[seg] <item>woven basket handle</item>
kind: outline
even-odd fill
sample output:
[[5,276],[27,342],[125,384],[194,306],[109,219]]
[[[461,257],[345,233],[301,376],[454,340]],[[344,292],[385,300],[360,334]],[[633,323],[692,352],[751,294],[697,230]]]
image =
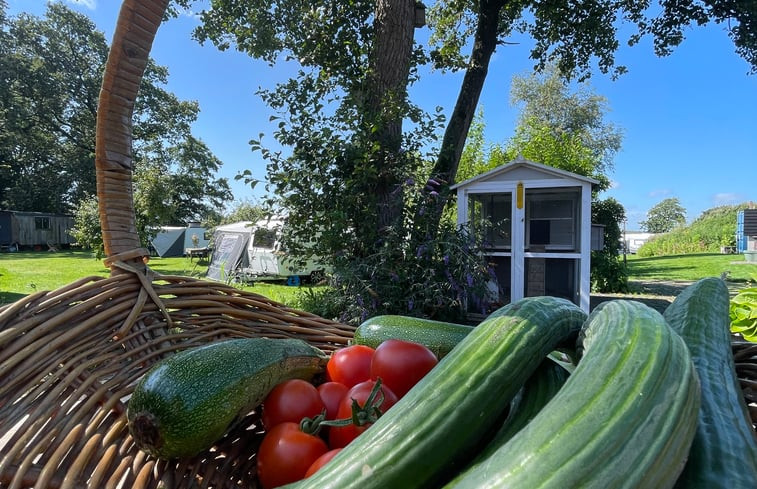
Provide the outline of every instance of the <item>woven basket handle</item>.
[[136,230],[132,182],[133,161],[132,156],[132,121],[134,105],[155,35],[160,25],[169,0],[124,0],[121,7],[109,55],[106,64],[98,104],[96,128],[96,153],[95,158],[98,205],[106,257],[105,264],[110,266],[112,274],[117,271],[112,265],[116,261],[132,262],[141,265],[143,257],[149,256],[149,252],[142,247]]

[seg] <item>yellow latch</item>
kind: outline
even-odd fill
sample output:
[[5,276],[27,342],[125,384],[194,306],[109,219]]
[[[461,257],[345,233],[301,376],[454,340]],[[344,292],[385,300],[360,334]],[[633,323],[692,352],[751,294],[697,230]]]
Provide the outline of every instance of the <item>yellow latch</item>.
[[524,189],[523,184],[524,183],[520,182],[517,184],[516,191],[516,206],[519,210],[523,208],[524,194]]

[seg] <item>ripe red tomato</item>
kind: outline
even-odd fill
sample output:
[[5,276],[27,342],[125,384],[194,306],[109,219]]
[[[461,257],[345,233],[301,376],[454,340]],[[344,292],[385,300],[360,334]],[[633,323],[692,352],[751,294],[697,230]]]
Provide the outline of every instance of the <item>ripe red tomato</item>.
[[351,345],[334,351],[331,355],[326,367],[329,380],[341,383],[345,385],[349,388],[359,383],[370,379],[370,366],[372,357],[375,350],[365,345]]
[[[360,383],[352,387],[341,401],[337,413],[337,419],[348,419],[352,417],[352,406],[353,398],[361,407],[365,407],[365,403],[376,383],[374,380],[369,380]],[[342,448],[355,438],[366,430],[373,423],[369,423],[361,426],[351,424],[347,426],[331,426],[329,432],[329,446],[332,448]],[[379,408],[383,414],[398,401],[397,396],[387,387],[382,384],[381,389],[384,395],[384,399]]]
[[338,453],[341,451],[341,448],[336,448],[328,451],[315,460],[308,469],[304,477],[306,478],[312,475],[316,472],[334,457]]
[[307,381],[300,379],[292,379],[280,383],[268,394],[262,405],[262,419],[264,427],[269,430],[277,424],[288,421],[298,423],[305,417],[315,417],[323,411],[325,407],[316,387]]
[[322,455],[328,451],[328,447],[324,441],[317,436],[308,434],[301,431],[297,423],[285,422],[276,425],[265,434],[257,453],[257,468],[258,478],[263,489],[269,489],[300,480],[304,477],[310,466]]
[[373,356],[371,366],[371,379],[381,378],[383,383],[388,386],[400,399],[424,376],[439,362],[436,356],[428,347],[417,343],[394,339],[390,339],[383,342],[377,347]]
[[346,385],[338,382],[329,381],[319,385],[317,390],[326,409],[326,419],[331,420],[336,419],[336,416],[339,404],[343,397],[345,396],[349,389]]

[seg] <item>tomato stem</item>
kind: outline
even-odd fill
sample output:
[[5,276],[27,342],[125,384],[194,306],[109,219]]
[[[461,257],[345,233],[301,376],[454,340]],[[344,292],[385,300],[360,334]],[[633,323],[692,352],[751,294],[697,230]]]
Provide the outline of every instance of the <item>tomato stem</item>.
[[306,417],[301,420],[300,424],[300,428],[304,433],[313,434],[317,434],[323,426],[335,426],[342,427],[351,425],[360,426],[373,423],[384,414],[379,407],[384,403],[385,396],[381,388],[381,379],[377,378],[375,384],[368,396],[365,403],[362,407],[353,397],[352,402],[352,412],[350,418],[346,418],[331,420],[326,420],[326,411],[324,410],[318,415],[312,418]]

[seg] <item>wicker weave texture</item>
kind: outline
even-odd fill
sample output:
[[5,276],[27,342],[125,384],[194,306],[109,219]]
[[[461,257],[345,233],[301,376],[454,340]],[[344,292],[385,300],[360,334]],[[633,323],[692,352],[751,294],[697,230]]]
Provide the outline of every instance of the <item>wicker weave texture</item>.
[[217,283],[175,276],[148,277],[149,271],[141,276],[133,273],[115,275],[109,278],[87,278],[55,291],[37,294],[0,308],[0,488],[100,487],[255,487],[254,455],[259,442],[258,413],[250,413],[242,424],[210,450],[194,458],[175,463],[152,460],[136,448],[126,426],[126,403],[138,379],[157,361],[179,350],[224,339],[262,336],[300,338],[327,351],[346,345],[354,328],[286,307],[260,296]]

